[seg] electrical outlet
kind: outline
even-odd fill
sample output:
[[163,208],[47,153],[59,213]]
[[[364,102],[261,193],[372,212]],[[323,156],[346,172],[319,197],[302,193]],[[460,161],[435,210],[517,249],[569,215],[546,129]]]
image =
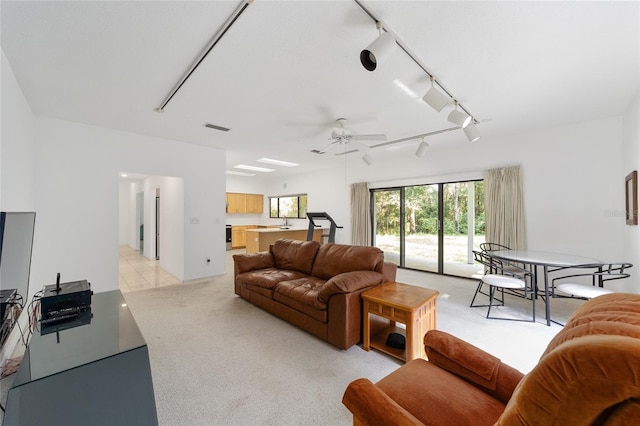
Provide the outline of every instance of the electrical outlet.
[[190,224],[199,224],[200,222],[199,223],[199,218],[197,217],[191,217],[190,220]]

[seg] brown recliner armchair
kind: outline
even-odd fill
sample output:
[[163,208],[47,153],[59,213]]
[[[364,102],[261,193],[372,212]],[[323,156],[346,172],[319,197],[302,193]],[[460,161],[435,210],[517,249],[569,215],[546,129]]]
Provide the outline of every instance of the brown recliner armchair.
[[529,374],[524,375],[483,351],[444,332],[432,330],[425,335],[424,342],[429,361],[418,359],[408,363],[375,384],[366,379],[358,379],[349,384],[342,401],[353,414],[355,425],[546,425],[621,425],[640,424],[640,294],[618,294],[600,296],[587,302],[573,313],[564,327],[552,340],[535,368]]

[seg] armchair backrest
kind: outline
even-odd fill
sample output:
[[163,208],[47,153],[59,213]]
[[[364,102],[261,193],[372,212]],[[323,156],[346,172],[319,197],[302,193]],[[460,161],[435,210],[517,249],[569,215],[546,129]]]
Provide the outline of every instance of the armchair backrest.
[[592,299],[576,310],[563,329],[552,339],[536,367],[522,379],[518,385],[497,424],[544,424],[553,425],[576,424],[634,424],[640,416],[640,294],[613,293]]

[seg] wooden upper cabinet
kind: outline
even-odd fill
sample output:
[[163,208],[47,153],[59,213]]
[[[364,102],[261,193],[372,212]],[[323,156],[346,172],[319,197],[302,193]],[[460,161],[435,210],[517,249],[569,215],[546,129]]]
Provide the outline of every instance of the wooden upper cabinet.
[[246,194],[238,193],[226,193],[227,209],[227,213],[246,213]]
[[230,214],[239,213],[257,213],[262,214],[264,207],[264,198],[262,194],[231,193],[227,192],[226,195],[226,199],[227,207],[226,212]]
[[257,213],[262,214],[264,209],[264,198],[262,194],[246,194],[246,207],[247,213]]

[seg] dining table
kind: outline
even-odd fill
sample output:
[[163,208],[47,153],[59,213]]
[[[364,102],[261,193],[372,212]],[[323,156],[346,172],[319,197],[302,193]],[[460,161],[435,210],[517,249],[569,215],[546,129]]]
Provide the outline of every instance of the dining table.
[[533,285],[537,287],[538,279],[538,268],[542,268],[544,285],[543,296],[545,303],[545,313],[547,326],[551,325],[549,276],[550,268],[567,268],[588,265],[592,265],[596,266],[602,262],[593,258],[574,255],[542,251],[524,250],[497,250],[486,252],[490,257],[514,263],[518,263],[529,266],[533,274]]

